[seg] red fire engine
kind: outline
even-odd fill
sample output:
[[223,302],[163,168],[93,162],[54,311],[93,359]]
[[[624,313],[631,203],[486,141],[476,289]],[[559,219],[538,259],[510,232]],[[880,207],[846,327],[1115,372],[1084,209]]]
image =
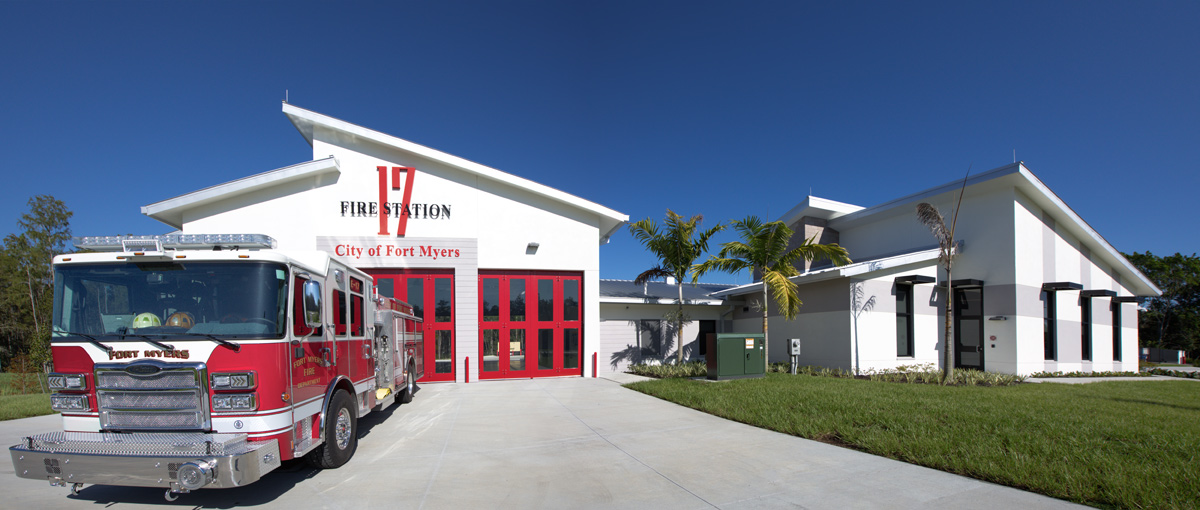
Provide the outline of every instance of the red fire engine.
[[323,253],[277,250],[267,235],[163,235],[76,238],[75,247],[90,251],[55,257],[54,276],[52,408],[62,414],[63,430],[28,437],[9,449],[17,475],[79,490],[84,484],[165,487],[167,500],[199,488],[226,488],[251,484],[286,460],[303,457],[320,468],[335,468],[349,461],[357,446],[357,419],[396,401],[410,402],[423,371],[420,320],[408,304],[375,294],[370,276]]

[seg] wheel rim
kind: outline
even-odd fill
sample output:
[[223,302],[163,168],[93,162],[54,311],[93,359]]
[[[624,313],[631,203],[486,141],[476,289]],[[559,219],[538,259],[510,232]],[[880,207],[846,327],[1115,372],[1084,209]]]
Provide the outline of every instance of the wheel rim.
[[410,396],[412,393],[415,389],[415,382],[414,377],[411,370],[409,370],[407,378],[407,390]]
[[337,446],[340,450],[344,450],[349,446],[351,431],[351,419],[349,415],[349,411],[345,408],[341,408],[338,413],[335,425],[335,441]]

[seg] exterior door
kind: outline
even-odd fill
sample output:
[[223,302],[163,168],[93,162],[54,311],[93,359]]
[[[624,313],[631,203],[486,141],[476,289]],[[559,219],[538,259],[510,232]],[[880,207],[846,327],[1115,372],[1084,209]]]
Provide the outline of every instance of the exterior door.
[[955,368],[961,368],[983,370],[984,364],[983,291],[982,287],[972,287],[968,288],[955,288],[954,312]]
[[[303,454],[310,449],[319,433],[319,420],[315,418],[321,409],[324,392],[335,371],[332,364],[333,332],[324,327],[309,328],[305,323],[303,313],[303,285],[306,280],[298,276],[293,278],[292,339],[288,347],[291,354],[290,363],[292,368],[289,401],[293,406],[293,418],[294,428],[291,448],[292,454]],[[330,308],[328,302],[333,293],[329,291],[332,279],[321,281],[322,302],[327,312]],[[322,318],[322,323],[330,323],[333,319],[326,313]]]
[[581,279],[578,274],[539,272],[491,272],[480,275],[480,379],[582,375],[580,360],[582,334]]

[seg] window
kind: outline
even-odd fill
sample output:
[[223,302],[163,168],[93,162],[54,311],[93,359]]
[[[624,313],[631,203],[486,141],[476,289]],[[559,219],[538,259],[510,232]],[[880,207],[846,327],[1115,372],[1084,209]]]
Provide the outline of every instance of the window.
[[395,298],[395,291],[394,280],[391,278],[378,278],[376,281],[376,285],[379,295],[391,298]]
[[500,280],[497,278],[484,278],[481,280],[482,294],[482,317],[484,322],[496,322],[500,320]]
[[303,288],[306,280],[298,277],[294,279],[294,297],[293,334],[298,337],[308,335],[312,335],[318,337],[322,336],[322,327],[310,328],[306,325],[304,318],[304,293]]
[[579,329],[563,329],[564,336],[563,359],[563,369],[575,369],[579,368]]
[[896,284],[896,337],[897,357],[914,357],[914,349],[913,300],[913,285]]
[[1081,338],[1081,352],[1083,361],[1092,361],[1092,305],[1090,297],[1081,297],[1081,323],[1082,327]]
[[537,279],[538,307],[537,320],[544,322],[554,321],[554,281],[549,279]]
[[1056,301],[1054,292],[1043,290],[1041,293],[1041,299],[1043,303],[1044,329],[1044,360],[1056,360],[1056,322],[1055,313]]
[[563,321],[575,321],[579,320],[579,281],[573,279],[563,280]]
[[1121,303],[1115,301],[1111,303],[1113,331],[1112,330],[1113,344],[1113,361],[1122,361],[1121,350],[1122,338],[1121,307]]
[[347,304],[346,295],[339,290],[334,290],[334,299],[338,308],[334,321],[335,329],[335,335],[342,336],[346,335],[347,331],[346,317],[347,315]]
[[698,355],[705,356],[707,352],[707,339],[709,334],[716,334],[716,320],[698,320],[699,330],[697,335],[698,351]]
[[452,282],[451,278],[440,278],[434,278],[435,316],[435,322],[444,323],[452,322],[452,308],[451,304],[452,298]]
[[553,349],[554,345],[554,329],[538,329],[538,352],[537,357],[539,370],[550,370],[554,368]]
[[363,296],[357,295],[351,295],[351,335],[360,337],[364,335],[364,300]]

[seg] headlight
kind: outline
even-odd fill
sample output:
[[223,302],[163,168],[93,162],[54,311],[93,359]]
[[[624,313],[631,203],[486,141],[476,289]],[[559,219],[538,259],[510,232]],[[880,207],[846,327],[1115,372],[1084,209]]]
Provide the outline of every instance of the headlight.
[[251,389],[255,387],[256,380],[254,372],[237,372],[233,373],[215,373],[211,375],[211,388],[215,390],[224,390]]
[[255,394],[223,394],[212,396],[213,411],[251,411],[257,408],[257,400]]
[[82,391],[87,389],[86,380],[86,374],[75,374],[53,373],[48,376],[48,383],[50,388],[54,390]]
[[74,395],[52,394],[51,399],[52,409],[57,412],[82,411],[89,411],[90,407],[88,403],[88,397],[85,395]]

